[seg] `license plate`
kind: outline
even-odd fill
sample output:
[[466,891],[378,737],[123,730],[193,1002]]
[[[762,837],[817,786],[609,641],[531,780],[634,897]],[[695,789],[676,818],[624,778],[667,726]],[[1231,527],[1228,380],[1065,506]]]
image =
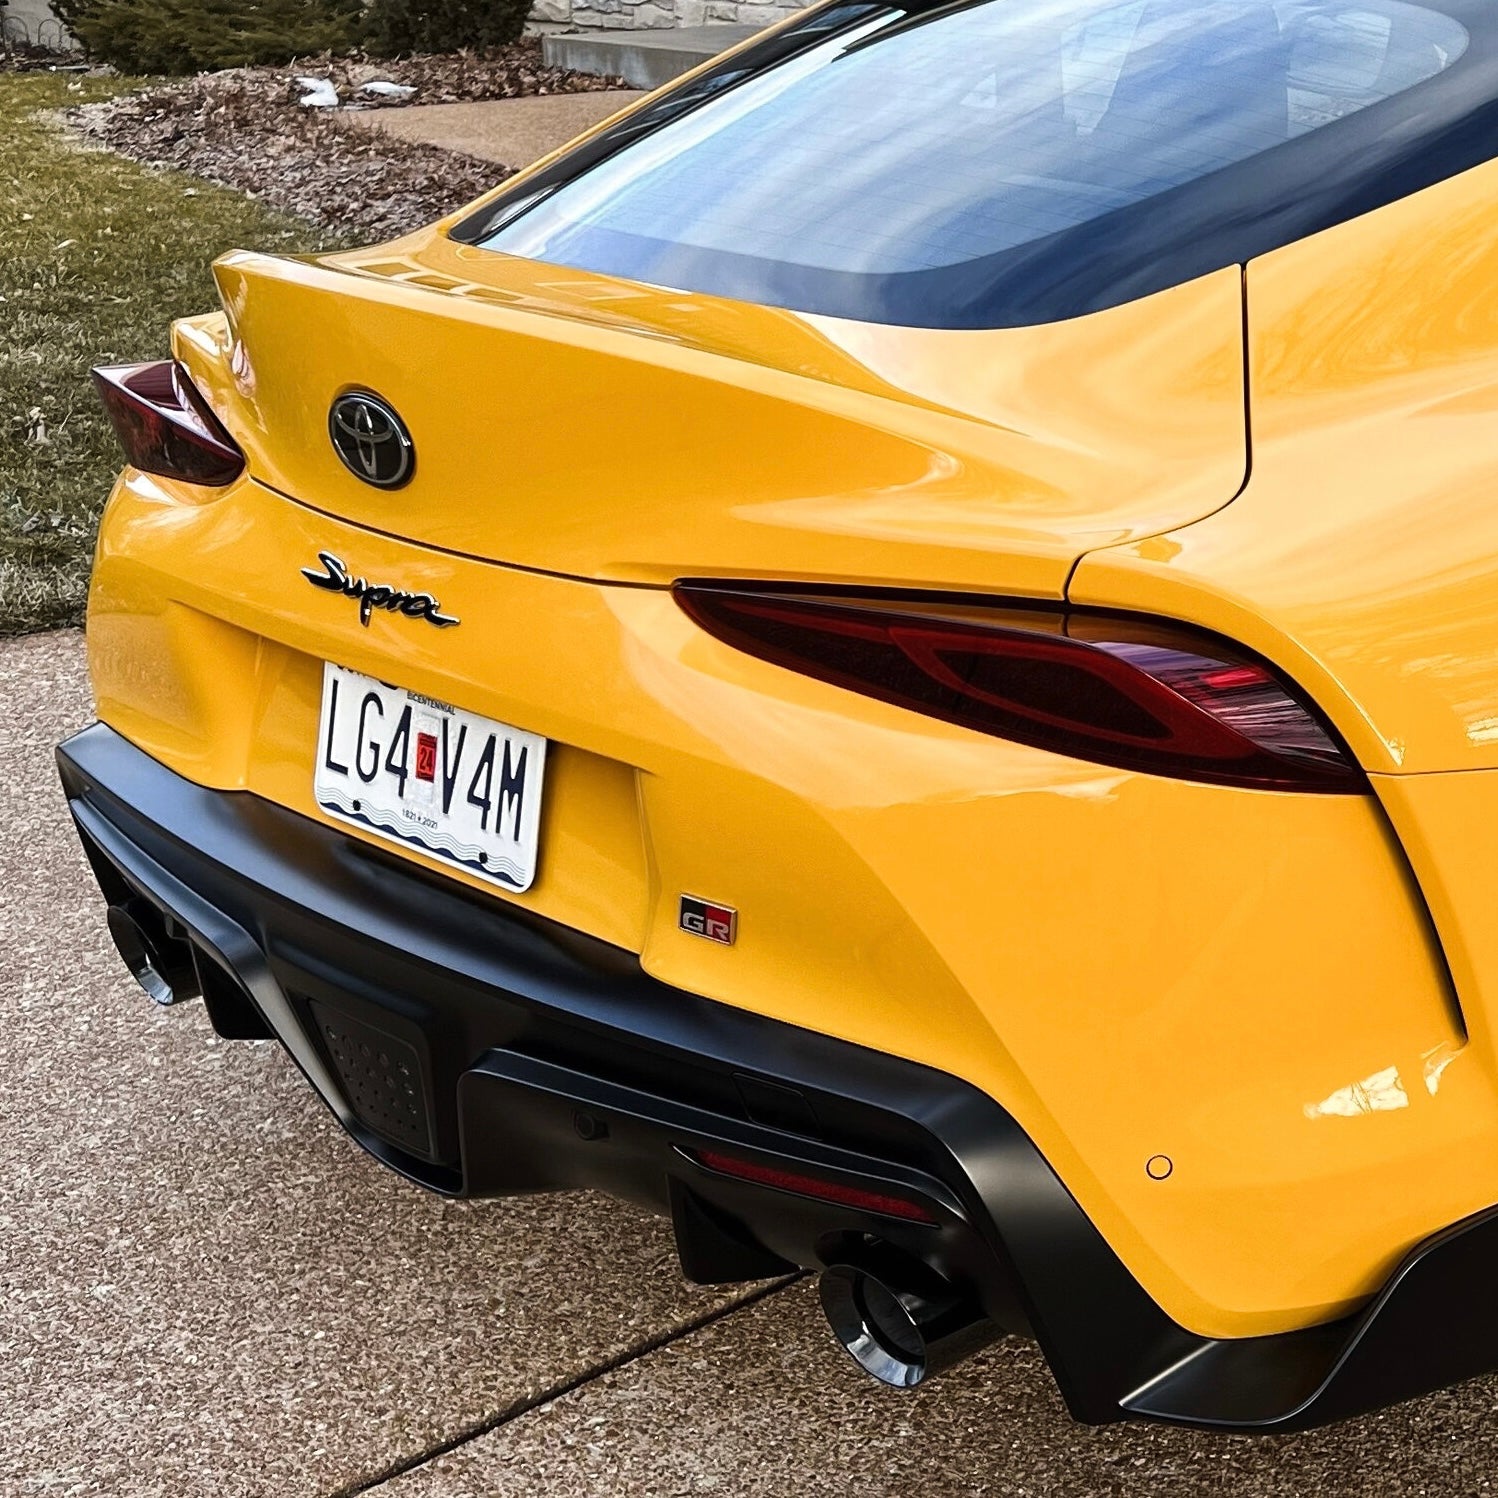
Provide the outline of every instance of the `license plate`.
[[329,663],[325,664],[314,793],[318,805],[331,816],[362,827],[390,841],[411,846],[510,891],[528,890],[535,877],[546,739]]

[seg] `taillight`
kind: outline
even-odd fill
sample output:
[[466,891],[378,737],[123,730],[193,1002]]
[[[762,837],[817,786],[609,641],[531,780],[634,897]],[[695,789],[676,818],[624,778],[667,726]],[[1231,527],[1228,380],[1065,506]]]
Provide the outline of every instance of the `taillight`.
[[757,591],[720,584],[682,583],[674,591],[678,602],[701,627],[738,649],[793,670],[905,708],[1006,739],[1121,768],[1217,784],[1315,792],[1357,792],[1367,788],[1362,772],[1334,732],[1274,669],[1240,648],[1193,628],[1146,619],[1018,604],[1011,607]]
[[185,370],[173,360],[125,366],[95,367],[92,377],[130,464],[143,471],[199,485],[222,486],[231,483],[244,471],[244,456],[191,383]]

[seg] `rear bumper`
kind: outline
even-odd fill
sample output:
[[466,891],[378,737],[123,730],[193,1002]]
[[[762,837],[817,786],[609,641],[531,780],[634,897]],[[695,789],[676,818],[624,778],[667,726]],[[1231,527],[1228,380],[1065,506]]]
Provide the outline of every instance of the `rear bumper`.
[[[871,1235],[924,1260],[973,1295],[998,1325],[1037,1337],[1075,1417],[1093,1424],[1132,1417],[1241,1430],[1300,1429],[1384,1405],[1498,1366],[1498,1308],[1489,1267],[1498,1248],[1498,1210],[1482,1213],[1418,1246],[1367,1309],[1343,1321],[1276,1336],[1214,1341],[1182,1330],[1143,1291],[1010,1115],[986,1094],[945,1073],[674,989],[647,976],[629,953],[464,889],[249,794],[208,791],[180,777],[99,725],[59,749],[61,777],[87,854],[110,906],[133,909],[191,956],[215,1025],[228,1036],[275,1034],[350,1135],[384,1163],[437,1192],[483,1196],[590,1186],[670,1212],[687,1274],[702,1281],[745,1279],[834,1262]],[[898,1198],[930,1219],[924,1222],[730,1178],[696,1163],[702,1149]]]

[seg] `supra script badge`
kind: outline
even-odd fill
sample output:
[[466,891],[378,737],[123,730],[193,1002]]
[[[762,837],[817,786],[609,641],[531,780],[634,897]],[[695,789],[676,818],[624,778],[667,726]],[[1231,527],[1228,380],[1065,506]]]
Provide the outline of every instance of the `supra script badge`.
[[332,553],[324,551],[317,554],[323,570],[301,568],[302,575],[314,586],[359,600],[360,622],[367,627],[373,610],[378,609],[426,621],[438,627],[451,627],[461,622],[457,617],[441,614],[439,601],[432,594],[402,590],[389,585],[373,584],[361,577],[351,577],[345,563]]

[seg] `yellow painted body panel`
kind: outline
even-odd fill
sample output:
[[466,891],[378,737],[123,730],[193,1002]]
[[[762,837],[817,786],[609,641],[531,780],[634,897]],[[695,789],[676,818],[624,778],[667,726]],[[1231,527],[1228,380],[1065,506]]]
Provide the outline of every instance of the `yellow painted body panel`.
[[[1488,832],[1498,814],[1498,354],[1498,163],[1491,163],[1267,256],[1247,268],[1252,474],[1236,502],[1196,524],[1087,556],[1068,588],[1072,601],[1157,613],[1207,626],[1249,644],[1286,669],[1326,710],[1365,766],[1412,867],[1449,965],[1469,1042],[1457,1052],[1434,1052],[1415,1071],[1438,1108],[1452,1105],[1447,1084],[1461,1074],[1469,1132],[1461,1157],[1446,1164],[1471,1210],[1498,1202],[1498,1139],[1492,1132],[1489,1100],[1498,1071],[1498,944],[1494,940],[1498,869]],[[1370,1161],[1369,1178],[1337,1201],[1349,1221],[1393,1194],[1425,1190],[1391,1159]],[[1367,992],[1370,1005],[1401,1002],[1387,974]],[[1427,1105],[1402,1064],[1399,1073],[1413,1109]],[[1371,1113],[1342,1125],[1373,1131],[1387,1126]],[[1361,897],[1344,888],[1338,902],[1355,905]]]
[[1331,716],[1369,770],[1402,773],[1498,767],[1498,321],[1498,165],[1496,161],[1255,261],[1247,272],[1253,451],[1252,476],[1240,499],[1203,523],[1090,556],[1079,566],[1068,595],[1075,601],[1146,609],[1213,627],[1279,661]]
[[[274,489],[370,527],[461,553],[572,575],[665,584],[689,575],[878,580],[1058,597],[1079,553],[1200,517],[1229,500],[1242,482],[1245,461],[1239,272],[1231,269],[1133,305],[1053,327],[960,332],[874,327],[672,292],[493,254],[427,235],[389,250],[298,261],[232,254],[215,267],[229,322],[201,322],[179,334],[178,352],[247,454],[251,474]],[[400,409],[420,455],[413,481],[395,493],[370,489],[341,466],[326,438],[326,411],[355,378]]]
[[[1487,834],[1498,816],[1498,771],[1376,777],[1376,789],[1401,839],[1424,892],[1460,997],[1472,1051],[1485,1073],[1498,1075],[1498,923],[1494,919],[1495,894],[1498,890],[1498,841]],[[1498,1182],[1498,1145],[1487,1141],[1472,1163],[1474,1175],[1489,1184]]]
[[[986,1089],[1017,1116],[1133,1271],[1176,1319],[1200,1333],[1246,1336],[1330,1316],[1374,1288],[1405,1245],[1481,1204],[1470,1163],[1498,1123],[1486,1070],[1470,1064],[1428,932],[1376,803],[1366,799],[1245,792],[1109,771],[909,714],[749,658],[700,633],[664,591],[549,577],[424,549],[341,522],[245,481],[214,500],[166,483],[130,475],[110,502],[89,617],[100,716],[159,759],[205,784],[256,791],[310,816],[320,662],[325,657],[546,735],[551,744],[538,878],[518,903],[641,952],[646,969],[668,983],[938,1067]],[[440,632],[380,613],[363,629],[350,601],[304,588],[295,567],[324,546],[364,569],[437,594],[465,623]],[[739,942],[720,948],[676,930],[674,901],[686,889],[739,908]],[[1163,1152],[1176,1164],[1168,1181],[1150,1180],[1144,1161]]]

